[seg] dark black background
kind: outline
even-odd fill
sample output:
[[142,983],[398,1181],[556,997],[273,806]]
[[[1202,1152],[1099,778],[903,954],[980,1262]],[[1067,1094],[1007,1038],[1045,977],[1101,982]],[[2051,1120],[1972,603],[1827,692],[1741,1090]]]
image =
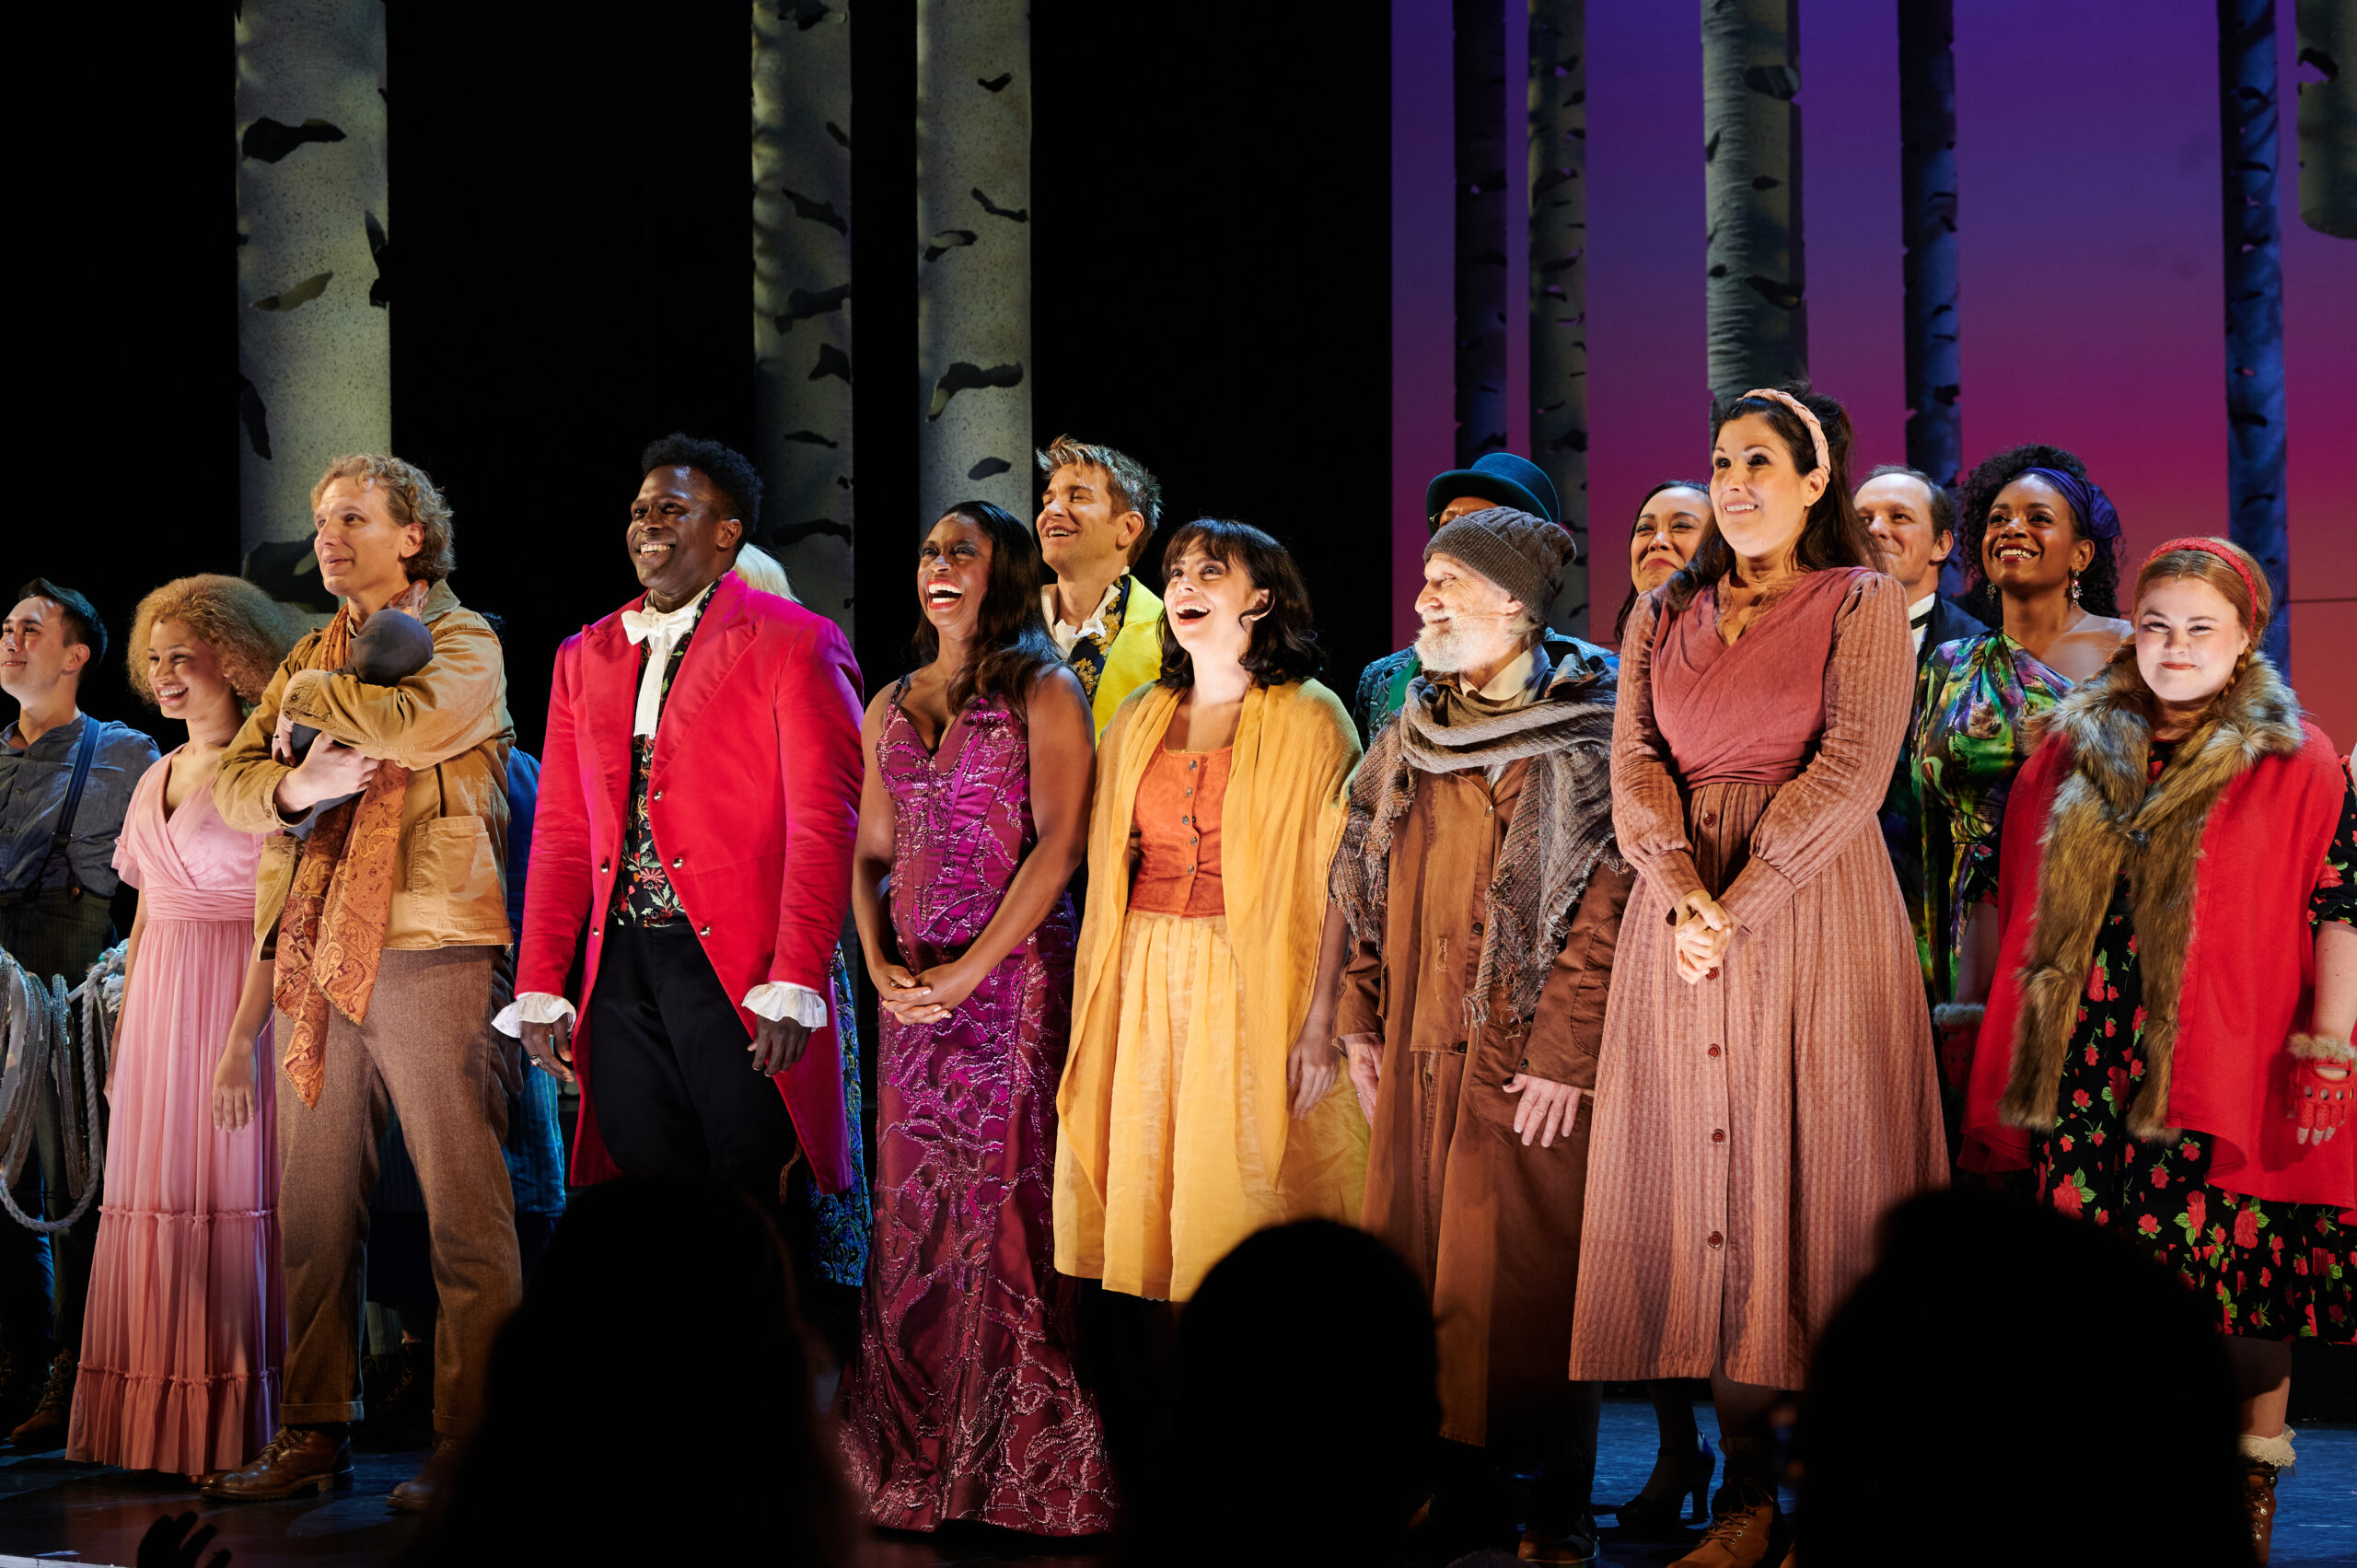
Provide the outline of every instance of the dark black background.
[[[393,446],[436,476],[455,506],[460,598],[506,620],[512,704],[524,746],[538,750],[555,645],[634,592],[620,538],[644,443],[676,427],[748,446],[752,435],[748,24],[737,6],[675,6],[608,26],[579,6],[388,5]],[[1341,3],[1270,7],[1248,25],[1216,25],[1202,11],[1041,0],[1033,8],[1034,414],[1039,439],[1066,431],[1132,451],[1164,480],[1169,521],[1221,514],[1268,527],[1302,556],[1341,689],[1388,643],[1387,32]],[[238,568],[230,224],[218,209],[233,131],[217,79],[192,63],[229,54],[226,15],[167,6],[134,29],[69,17],[58,47],[103,60],[135,137],[52,140],[29,174],[31,201],[80,266],[20,318],[18,381],[53,418],[67,459],[34,481],[42,497],[5,528],[7,587],[40,571],[88,593],[111,622],[110,668],[87,684],[89,710],[177,732],[132,702],[119,674],[122,632],[138,596],[176,575]],[[858,656],[873,687],[903,668],[915,540],[914,286],[914,7],[874,3],[853,9]]]

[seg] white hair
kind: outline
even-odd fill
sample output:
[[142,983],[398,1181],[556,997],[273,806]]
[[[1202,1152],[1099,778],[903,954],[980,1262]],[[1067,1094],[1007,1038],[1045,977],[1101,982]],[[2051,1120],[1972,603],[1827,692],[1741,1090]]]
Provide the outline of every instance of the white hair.
[[732,568],[749,587],[799,603],[792,588],[785,570],[776,559],[748,540],[740,546]]

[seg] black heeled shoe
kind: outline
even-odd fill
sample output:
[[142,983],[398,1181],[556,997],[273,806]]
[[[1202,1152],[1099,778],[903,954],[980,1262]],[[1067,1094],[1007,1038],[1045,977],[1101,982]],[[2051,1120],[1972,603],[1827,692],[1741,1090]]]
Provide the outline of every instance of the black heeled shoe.
[[[1708,1518],[1709,1490],[1715,1468],[1715,1455],[1708,1444],[1698,1439],[1698,1446],[1689,1455],[1662,1454],[1645,1491],[1618,1508],[1606,1510],[1617,1516],[1619,1532],[1630,1539],[1661,1539],[1676,1535],[1684,1527],[1685,1506],[1690,1496],[1693,1516],[1699,1520]],[[1661,1479],[1666,1468],[1678,1483],[1666,1493],[1655,1493],[1651,1489],[1655,1480]]]

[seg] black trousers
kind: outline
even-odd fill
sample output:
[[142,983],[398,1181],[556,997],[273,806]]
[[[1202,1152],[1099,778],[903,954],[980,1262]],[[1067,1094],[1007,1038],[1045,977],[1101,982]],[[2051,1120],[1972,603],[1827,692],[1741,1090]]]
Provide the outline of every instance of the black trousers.
[[[77,1349],[99,1217],[95,1202],[78,1225],[52,1240],[0,1215],[0,1350],[41,1365],[58,1347]],[[61,974],[75,986],[112,943],[114,934],[109,900],[87,894],[77,899],[63,889],[47,889],[34,899],[0,905],[0,944],[28,972],[44,978]],[[60,1219],[73,1208],[64,1188],[54,1089],[44,1085],[36,1116],[36,1151],[11,1195],[28,1216]],[[69,1063],[75,1096],[83,1093],[78,1050]]]
[[598,939],[606,945],[589,1006],[592,1101],[599,1134],[617,1165],[631,1174],[694,1175],[736,1186],[771,1216],[785,1241],[794,1267],[801,1313],[842,1363],[856,1345],[856,1291],[827,1281],[816,1269],[817,1241],[807,1165],[795,1159],[799,1144],[789,1112],[772,1079],[750,1069],[749,1035],[689,924],[679,922],[655,927],[608,925]]

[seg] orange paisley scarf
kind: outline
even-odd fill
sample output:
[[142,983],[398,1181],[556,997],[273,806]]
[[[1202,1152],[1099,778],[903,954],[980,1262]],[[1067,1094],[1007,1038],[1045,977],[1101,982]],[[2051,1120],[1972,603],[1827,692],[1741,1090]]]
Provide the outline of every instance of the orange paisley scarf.
[[[324,1082],[324,1043],[331,1005],[355,1025],[365,1021],[377,973],[398,866],[402,807],[411,771],[385,761],[358,798],[336,805],[320,815],[301,848],[279,928],[273,979],[273,1001],[295,1025],[284,1047],[283,1066],[306,1106],[317,1106]],[[316,648],[314,668],[340,669],[346,664],[354,628],[350,604],[341,607]],[[419,582],[390,607],[418,613],[429,585]]]

